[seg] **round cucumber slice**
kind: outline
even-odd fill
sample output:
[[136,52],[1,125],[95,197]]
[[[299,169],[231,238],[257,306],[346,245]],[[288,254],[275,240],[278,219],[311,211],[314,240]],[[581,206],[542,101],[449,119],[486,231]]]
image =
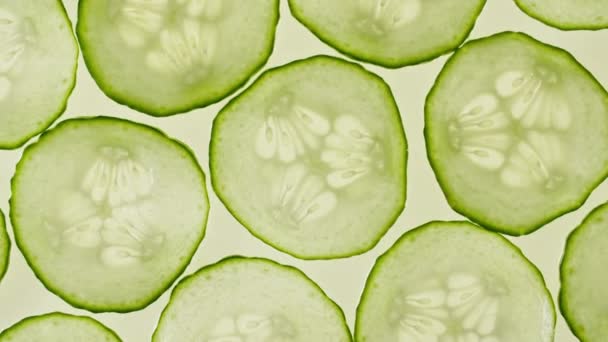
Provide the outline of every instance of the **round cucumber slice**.
[[564,30],[595,30],[608,28],[608,2],[604,1],[590,0],[515,0],[515,2],[521,10],[530,16],[548,25]]
[[2,211],[0,209],[0,282],[5,274],[7,270],[9,262],[10,248],[10,240],[6,232],[5,219]]
[[193,154],[186,146],[151,127],[116,118],[97,117],[66,120],[42,135],[38,142],[27,147],[12,179],[11,217],[17,245],[36,275],[48,289],[73,306],[95,312],[111,311],[126,312],[143,308],[160,296],[183,271],[191,259],[204,235],[209,206],[205,185],[205,177]]
[[405,233],[388,251],[378,258],[369,276],[357,310],[355,340],[361,342],[385,341],[416,342],[493,342],[519,341],[552,342],[554,333],[555,312],[552,300],[540,272],[522,253],[518,248],[499,234],[487,231],[468,222],[450,222],[434,221]]
[[54,312],[38,316],[27,317],[6,330],[0,333],[0,342],[30,342],[34,341],[57,342],[80,342],[84,341],[103,342],[122,342],[116,333],[99,322],[92,318],[84,316],[76,316],[58,312]]
[[529,234],[560,215],[579,208],[594,188],[606,177],[608,170],[608,135],[605,127],[608,123],[608,94],[589,72],[566,51],[540,42],[522,33],[505,32],[470,42],[461,48],[450,58],[438,77],[426,101],[425,128],[427,155],[447,200],[455,210],[489,229],[512,235]]
[[341,342],[353,341],[342,310],[325,294],[321,288],[297,268],[279,264],[268,259],[233,256],[201,269],[195,273],[181,280],[174,289],[168,304],[162,313],[157,327],[152,338],[152,342],[171,341],[245,342],[279,342],[283,341],[298,342],[323,341]]
[[419,63],[433,59],[458,47],[468,36],[486,1],[482,0],[437,0],[431,1],[413,0],[288,0],[293,16],[321,40],[344,54],[359,60],[390,68],[396,68]]
[[69,97],[75,85],[78,54],[78,46],[72,31],[71,23],[60,0],[30,0],[28,1],[1,1],[0,6],[0,149],[13,149],[19,147],[32,137],[45,130],[64,112]]
[[249,88],[223,108],[213,123],[210,151],[210,166],[213,188],[230,212],[254,235],[277,249],[302,259],[325,259],[351,256],[371,249],[389,228],[403,209],[406,195],[406,170],[407,146],[399,112],[389,87],[381,78],[358,65],[330,56],[316,56],[267,71]]
[[279,0],[242,1],[238,0],[83,0],[79,2],[77,32],[87,67],[102,91],[114,101],[153,116],[165,116],[181,113],[219,101],[240,87],[258,70],[265,64],[273,49],[276,25],[279,17]]
[[568,237],[560,269],[561,287],[559,297],[559,302],[561,311],[572,331],[582,342],[602,342],[608,335],[608,327],[606,320],[608,290],[603,282],[606,278],[605,267],[608,257],[608,203],[595,208],[574,231]]

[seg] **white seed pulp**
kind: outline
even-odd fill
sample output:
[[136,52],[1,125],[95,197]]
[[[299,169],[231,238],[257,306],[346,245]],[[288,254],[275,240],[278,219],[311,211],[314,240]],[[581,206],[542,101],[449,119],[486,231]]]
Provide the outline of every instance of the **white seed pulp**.
[[194,83],[204,78],[213,60],[218,38],[217,25],[215,21],[220,19],[222,12],[222,0],[124,0],[118,10],[117,26],[120,36],[128,47],[136,49],[145,49],[145,63],[152,71],[183,77],[187,83]]
[[231,317],[224,317],[219,319],[211,332],[209,338],[204,342],[271,342],[290,341],[294,334],[293,329],[288,320],[280,316],[246,313]]
[[471,100],[453,120],[448,129],[448,134],[453,146],[477,166],[499,174],[500,181],[505,185],[516,188],[537,185],[541,185],[548,189],[553,189],[563,181],[560,169],[564,161],[561,151],[560,133],[567,132],[572,123],[571,114],[562,94],[555,85],[558,81],[557,76],[551,71],[539,67],[531,71],[509,70],[502,73],[496,78],[494,92],[479,94]]
[[[332,121],[327,114],[313,110],[309,106],[295,101],[292,95],[282,95],[269,107],[266,118],[258,128],[254,151],[260,159],[269,161],[276,160],[286,165],[282,176],[274,183],[272,194],[275,205],[273,211],[276,218],[287,222],[290,227],[298,228],[301,224],[323,218],[330,214],[340,202],[336,191],[349,185],[373,171],[374,167],[382,168],[382,150],[378,142],[356,117],[349,115],[340,115]],[[326,166],[325,170],[319,170],[305,160],[319,160]]]
[[[130,156],[128,150],[121,147],[104,146],[99,149],[100,155],[83,177],[79,191],[71,190],[61,199],[58,211],[60,222],[67,227],[61,233],[64,240],[75,246],[83,248],[99,248],[99,260],[104,264],[112,267],[132,265],[153,254],[154,250],[164,241],[164,237],[147,218],[146,210],[151,210],[146,205],[146,197],[153,191],[154,181],[152,170],[145,167]],[[61,229],[61,227],[50,229]]]
[[362,18],[357,22],[357,26],[364,31],[378,35],[382,35],[392,33],[405,25],[414,21],[420,14],[422,5],[421,0],[354,0],[359,2],[359,8]]
[[28,18],[22,18],[8,10],[0,7],[0,102],[11,94],[12,83],[11,79],[14,72],[19,70],[22,58],[22,56],[30,43],[34,41],[34,31],[33,26]]

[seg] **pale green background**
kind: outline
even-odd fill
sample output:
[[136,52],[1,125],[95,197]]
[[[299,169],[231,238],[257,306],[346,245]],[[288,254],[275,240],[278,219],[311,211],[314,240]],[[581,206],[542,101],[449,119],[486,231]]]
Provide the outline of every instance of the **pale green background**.
[[[390,84],[400,107],[409,144],[408,199],[405,210],[394,226],[373,250],[361,256],[335,261],[300,261],[274,250],[253,237],[227,212],[210,188],[211,212],[206,237],[185,274],[189,274],[203,266],[231,254],[268,257],[301,268],[312,278],[343,308],[352,328],[357,303],[367,275],[376,257],[387,249],[403,232],[431,220],[456,220],[462,218],[449,208],[438,186],[425,155],[423,132],[423,105],[425,97],[441,67],[446,60],[445,56],[425,64],[393,70],[366,65],[367,68],[381,75]],[[78,116],[101,114],[121,117],[159,127],[170,135],[187,143],[195,152],[208,176],[208,144],[212,119],[226,101],[187,114],[166,118],[152,118],[117,104],[105,97],[92,80],[81,60],[79,67],[77,85],[62,120]],[[475,38],[506,30],[521,30],[544,41],[567,49],[604,84],[608,87],[608,30],[593,32],[562,32],[535,21],[519,11],[511,0],[489,0],[471,36]],[[24,317],[57,310],[77,314],[90,314],[85,311],[74,309],[44,288],[29,269],[17,248],[12,248],[9,272],[0,285],[0,331]],[[558,268],[566,236],[590,210],[608,198],[608,184],[604,183],[592,195],[585,205],[576,212],[561,217],[530,236],[512,239],[542,271],[555,298],[559,287]],[[322,43],[291,17],[286,2],[282,2],[275,50],[267,66],[277,66],[293,60],[317,54],[339,55]],[[168,291],[161,298],[144,310],[127,314],[97,314],[93,316],[115,330],[127,342],[148,341],[162,309],[167,304]],[[9,181],[23,149],[12,151],[0,151],[0,208],[8,214]],[[558,313],[556,342],[576,341]],[[77,0],[65,0],[71,18],[75,22]]]

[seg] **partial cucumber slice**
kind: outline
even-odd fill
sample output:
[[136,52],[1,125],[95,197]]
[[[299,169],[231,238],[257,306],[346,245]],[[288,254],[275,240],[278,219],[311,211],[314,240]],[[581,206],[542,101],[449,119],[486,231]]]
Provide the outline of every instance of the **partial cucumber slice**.
[[99,322],[90,317],[69,315],[64,313],[55,312],[37,316],[27,317],[6,330],[0,333],[0,342],[32,342],[36,341],[53,342],[81,342],[85,341],[98,342],[122,342],[116,333]]
[[170,341],[241,342],[273,342],[288,341],[293,342],[330,341],[335,342],[352,341],[342,310],[310,278],[294,267],[282,265],[268,259],[233,256],[201,269],[195,273],[181,280],[173,290],[169,303],[164,310],[152,339],[153,342]]
[[225,0],[80,0],[79,5],[77,31],[86,64],[91,74],[103,92],[117,102],[153,116],[165,116],[183,112],[219,101],[241,86],[259,69],[265,64],[273,49],[275,30],[279,15],[279,0],[259,0],[253,1]]
[[143,308],[160,296],[184,270],[203,237],[209,208],[204,175],[191,151],[186,146],[151,127],[115,118],[98,117],[66,120],[41,136],[38,142],[27,147],[18,165],[12,183],[11,216],[16,242],[34,272],[47,288],[72,305],[95,312],[106,311],[126,312]]
[[72,25],[60,0],[29,0],[27,1],[1,1],[0,6],[0,149],[11,149],[19,147],[32,137],[46,129],[64,112],[69,97],[75,84],[78,55],[78,46],[72,31]]
[[608,261],[608,204],[604,204],[593,210],[575,230],[568,237],[560,269],[561,286],[559,298],[561,311],[574,334],[583,342],[599,342],[604,341],[608,335],[608,327],[606,321],[608,290],[605,285],[606,276],[605,267]]
[[8,236],[6,230],[4,214],[0,210],[0,281],[1,281],[7,270],[9,262],[10,248],[10,240]]
[[608,28],[608,2],[604,1],[590,0],[515,0],[518,7],[528,15],[548,25],[564,30],[594,30]]
[[321,40],[343,53],[356,59],[390,68],[395,68],[419,63],[433,59],[458,47],[468,36],[486,0],[435,0],[431,1],[413,0],[289,0],[290,9],[295,18],[299,21]]
[[517,247],[498,234],[484,230],[468,222],[448,222],[434,221],[405,233],[388,251],[378,258],[369,276],[357,311],[355,340],[361,342],[389,341],[410,342],[503,342],[520,341],[549,342],[553,341],[555,314],[553,303],[540,272],[521,252]]
[[303,259],[320,259],[344,257],[365,252],[374,246],[403,210],[406,192],[406,169],[407,147],[399,112],[390,89],[382,79],[359,66],[333,57],[316,56],[267,71],[248,89],[228,104],[214,120],[210,150],[210,165],[213,187],[222,201],[234,216],[256,236],[279,250]]
[[428,96],[426,104],[425,129],[428,157],[443,190],[451,206],[460,213],[490,229],[513,235],[528,234],[564,213],[577,209],[586,199],[592,190],[606,177],[608,170],[608,94],[586,69],[564,50],[542,43],[522,33],[505,32],[468,42],[449,59]]

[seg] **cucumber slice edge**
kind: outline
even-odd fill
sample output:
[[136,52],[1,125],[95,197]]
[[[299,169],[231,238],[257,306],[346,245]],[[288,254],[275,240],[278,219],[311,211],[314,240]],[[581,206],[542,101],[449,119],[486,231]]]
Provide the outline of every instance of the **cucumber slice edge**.
[[520,0],[514,0],[516,5],[523,13],[532,18],[544,24],[557,29],[564,31],[572,31],[581,30],[596,31],[608,28],[608,24],[569,24],[561,23],[545,16],[538,12],[536,12],[522,4]]
[[[299,276],[306,280],[322,293],[325,299],[331,303],[336,312],[341,318],[344,330],[349,332],[350,340],[353,341],[352,334],[348,326],[344,312],[340,307],[317,283],[301,270],[294,266],[281,263],[271,259],[260,257],[253,257],[241,255],[230,255],[202,267],[190,274],[185,276],[175,285],[170,294],[167,305],[162,309],[160,316],[162,318],[168,309],[170,304],[184,287],[188,286],[190,282],[194,280],[206,272],[222,266],[226,263],[244,261],[257,261],[269,264],[269,265],[281,267]],[[159,321],[152,336],[152,341],[156,341],[157,335],[160,325],[160,321]]]
[[467,30],[464,30],[461,37],[459,37],[457,45],[446,47],[442,49],[437,49],[437,53],[412,57],[394,61],[381,61],[371,57],[357,56],[358,52],[349,51],[349,49],[339,44],[328,35],[323,34],[321,30],[315,29],[314,25],[308,23],[304,17],[297,11],[297,6],[293,5],[293,0],[288,0],[288,4],[293,17],[311,33],[325,44],[348,58],[358,61],[379,66],[390,69],[396,69],[408,66],[412,66],[422,64],[430,61],[441,56],[446,55],[457,49],[463,44],[474,28],[476,21],[485,6],[487,0],[482,1],[473,18]]
[[[76,33],[86,68],[89,72],[100,90],[109,98],[119,104],[127,107],[144,114],[154,117],[164,117],[176,115],[183,115],[197,109],[203,108],[216,103],[235,94],[240,89],[246,85],[266,64],[274,51],[276,38],[276,31],[280,18],[280,0],[275,0],[275,15],[273,19],[274,33],[269,41],[269,45],[265,50],[267,54],[260,56],[260,62],[253,67],[249,72],[242,77],[240,81],[231,88],[208,100],[202,101],[194,101],[188,104],[168,110],[164,110],[157,108],[151,108],[143,104],[139,104],[131,102],[128,97],[114,91],[103,83],[99,81],[101,72],[98,72],[99,67],[96,67],[94,62],[86,57],[87,44],[84,39],[80,39],[85,24],[79,19],[76,25]],[[80,19],[80,14],[86,0],[78,1],[78,16]]]
[[[198,248],[204,239],[206,232],[206,228],[209,216],[209,210],[210,206],[208,206],[202,223],[203,231],[192,252],[189,259],[180,268],[176,269],[174,278],[164,287],[152,294],[146,299],[135,305],[123,308],[112,308],[99,305],[91,305],[75,300],[63,295],[61,289],[51,286],[49,281],[42,276],[42,272],[34,265],[29,254],[20,243],[19,231],[15,223],[16,219],[15,213],[12,209],[9,214],[9,218],[13,227],[13,232],[15,236],[15,242],[18,248],[24,256],[26,262],[36,277],[48,291],[59,297],[73,307],[85,310],[94,313],[104,313],[108,312],[121,313],[126,313],[141,310],[152,304],[174,284],[179,277],[186,269]],[[19,169],[28,154],[35,150],[39,141],[46,136],[56,133],[55,129],[67,124],[84,122],[88,120],[104,120],[126,124],[133,124],[145,128],[177,146],[186,152],[192,163],[194,163],[199,171],[202,183],[206,189],[206,177],[194,153],[187,144],[169,136],[158,128],[144,124],[125,119],[107,116],[85,116],[62,121],[56,125],[54,129],[45,132],[39,137],[37,141],[31,143],[25,148],[20,159],[15,168],[15,172],[11,180],[11,196],[9,200],[9,206],[13,206],[16,185],[19,177]],[[209,194],[204,190],[205,199],[209,204]]]
[[[368,285],[372,283],[384,259],[390,258],[390,253],[401,244],[429,227],[440,224],[450,224],[465,225],[476,228],[479,232],[490,235],[502,240],[507,245],[517,254],[523,258],[527,266],[536,276],[536,277],[543,285],[545,293],[548,298],[553,298],[547,286],[543,275],[536,265],[530,261],[519,247],[500,234],[487,230],[482,227],[467,221],[453,221],[433,220],[416,227],[404,233],[391,245],[381,254],[376,258],[366,279],[355,313],[356,317],[355,322],[359,321],[364,305],[367,300],[367,289],[372,288]],[[553,336],[555,334],[556,314],[555,303],[551,299],[551,312],[553,324],[552,329]],[[360,341],[361,328],[361,324],[355,324],[354,335],[356,341]]]
[[[401,113],[388,83],[380,76],[368,70],[360,64],[337,57],[323,54],[319,54],[291,61],[287,63],[267,69],[246,88],[237,95],[231,98],[228,102],[219,112],[213,120],[210,141],[208,158],[211,183],[212,189],[218,196],[218,198],[235,219],[252,235],[266,244],[279,251],[302,260],[328,260],[344,258],[360,255],[365,253],[374,248],[390,229],[394,224],[404,210],[407,199],[407,192],[404,192],[401,204],[395,214],[388,221],[386,226],[376,239],[368,243],[368,245],[354,253],[338,253],[329,255],[317,256],[309,256],[294,252],[282,247],[257,233],[250,226],[230,205],[229,201],[226,201],[218,184],[213,180],[214,168],[212,164],[215,153],[214,143],[216,140],[217,130],[213,128],[222,121],[222,113],[230,110],[233,105],[238,102],[239,98],[265,81],[272,73],[304,63],[314,60],[326,60],[334,62],[338,61],[346,63],[351,67],[356,68],[375,81],[382,85],[387,96],[387,100],[390,99],[397,111],[396,114],[401,118]],[[407,156],[409,153],[408,144],[406,135],[403,132],[403,138],[406,157],[403,167],[403,179],[407,182],[407,171],[408,161]],[[402,120],[395,120],[395,124],[400,125],[400,131],[405,132]]]
[[47,120],[40,124],[37,130],[30,133],[22,138],[9,143],[4,143],[0,142],[0,150],[10,150],[20,148],[31,139],[47,130],[55,121],[61,117],[67,108],[68,101],[76,85],[78,68],[78,61],[80,54],[80,46],[74,32],[74,27],[72,22],[67,13],[65,6],[61,0],[56,0],[58,8],[62,15],[69,25],[70,29],[72,43],[73,43],[75,52],[73,62],[74,60],[74,68],[72,72],[71,82],[63,100],[62,101],[63,105],[52,115],[48,116]]
[[7,273],[10,261],[10,253],[12,245],[6,227],[6,221],[3,213],[0,209],[0,244],[5,242],[6,251],[5,249],[4,255],[0,255],[0,271],[0,283],[3,278]]
[[[521,236],[531,234],[556,219],[581,207],[595,189],[600,184],[608,177],[608,165],[603,173],[588,189],[578,201],[574,201],[570,206],[553,215],[549,216],[525,229],[517,227],[500,227],[473,212],[462,206],[451,195],[447,193],[445,185],[449,180],[444,179],[440,170],[441,168],[436,164],[431,156],[434,152],[430,150],[429,144],[425,143],[426,155],[435,177],[447,201],[452,209],[463,216],[484,228],[491,231],[512,236]],[[608,92],[589,70],[584,67],[571,53],[559,47],[538,40],[525,32],[517,31],[503,31],[486,36],[470,40],[456,50],[457,51],[467,49],[484,41],[486,39],[490,39],[496,37],[512,35],[537,43],[569,58],[580,67],[580,70],[585,72],[587,77],[594,81],[598,87],[598,89],[603,91],[608,101]],[[453,54],[448,59],[442,68],[425,99],[424,114],[425,112],[424,129],[423,133],[426,142],[429,138],[430,133],[429,126],[431,126],[428,113],[431,111],[429,103],[442,80],[444,70],[448,70],[454,62],[457,56]]]

